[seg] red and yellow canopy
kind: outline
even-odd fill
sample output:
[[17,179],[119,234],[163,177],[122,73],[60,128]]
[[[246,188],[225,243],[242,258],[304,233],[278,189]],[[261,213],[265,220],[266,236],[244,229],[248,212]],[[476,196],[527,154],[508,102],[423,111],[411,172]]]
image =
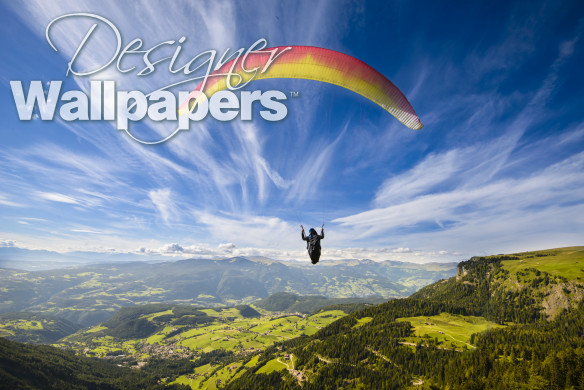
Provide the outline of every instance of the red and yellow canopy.
[[[331,50],[322,48],[305,46],[289,46],[268,48],[250,53],[246,57],[242,68],[242,61],[237,62],[242,56],[228,62],[212,73],[207,81],[201,83],[196,87],[191,96],[195,96],[197,91],[204,92],[208,98],[215,93],[228,87],[227,80],[230,76],[230,86],[235,86],[253,80],[276,78],[295,78],[315,80],[337,85],[358,93],[381,106],[409,128],[417,130],[423,127],[422,123],[409,102],[401,91],[386,77],[365,63],[351,56]],[[190,105],[190,97],[179,109],[179,113],[184,113],[193,108],[197,101]],[[277,53],[277,57],[270,63],[273,53]],[[259,69],[254,72],[250,69]],[[262,72],[267,64],[267,69]]]

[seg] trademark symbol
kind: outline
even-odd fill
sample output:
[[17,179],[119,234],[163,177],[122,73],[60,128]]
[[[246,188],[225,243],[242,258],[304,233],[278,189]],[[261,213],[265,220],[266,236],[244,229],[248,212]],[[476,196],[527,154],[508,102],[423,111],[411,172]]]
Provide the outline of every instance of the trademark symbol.
[[299,91],[290,91],[290,96],[293,97],[299,97],[300,94]]

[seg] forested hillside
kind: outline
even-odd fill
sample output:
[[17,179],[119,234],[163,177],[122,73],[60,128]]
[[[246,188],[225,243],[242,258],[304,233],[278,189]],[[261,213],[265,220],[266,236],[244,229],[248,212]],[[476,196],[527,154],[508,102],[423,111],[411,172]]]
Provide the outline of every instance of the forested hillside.
[[[227,387],[233,389],[250,389],[271,386],[275,388],[334,389],[339,388],[403,388],[416,384],[425,388],[478,389],[522,388],[529,389],[584,389],[584,305],[582,299],[584,247],[472,259],[459,264],[457,277],[435,283],[409,298],[393,300],[381,305],[359,311],[338,320],[310,337],[295,339],[272,347],[261,357],[256,369],[249,370]],[[276,370],[260,374],[261,367],[282,356],[293,356],[293,369]],[[477,316],[486,319],[482,333],[468,334],[468,341],[452,335],[455,327],[465,328],[477,323]],[[445,312],[459,321],[450,327],[440,322]],[[417,316],[427,318],[423,324],[400,320]],[[419,327],[424,327],[428,333],[415,335]],[[560,307],[550,308],[551,299]],[[439,329],[432,335],[428,334],[432,328]]]
[[[449,307],[425,305],[410,299],[404,299],[360,312],[337,321],[310,338],[296,339],[271,348],[262,356],[259,366],[285,354],[295,356],[294,370],[273,371],[269,374],[259,374],[254,370],[250,370],[229,385],[229,389],[257,389],[269,385],[278,388],[330,389],[362,387],[369,388],[404,388],[412,384],[423,384],[425,388],[478,389],[524,388],[529,389],[584,389],[584,304],[560,315],[550,322],[542,320],[526,325],[518,325],[495,329],[473,336],[470,340],[474,347],[462,351],[451,348],[441,340],[421,338],[412,345],[404,343],[412,329],[410,323],[391,321],[395,317],[411,315],[413,306],[418,306],[414,313],[435,313]],[[373,319],[363,324],[363,318]]]
[[484,257],[474,257],[467,261],[459,263],[456,277],[427,286],[411,296],[416,299],[421,298],[459,307],[459,311],[469,315],[481,315],[500,323],[526,323],[545,318],[551,319],[564,310],[575,307],[584,295],[584,250],[580,247]]
[[52,343],[62,338],[79,330],[82,326],[60,318],[36,313],[20,312],[15,313],[8,313],[0,314],[0,337],[5,337],[15,341],[34,343]]
[[[194,363],[185,359],[181,360],[153,361],[139,371],[128,368],[118,366],[104,360],[86,358],[54,347],[23,344],[0,338],[0,388],[7,389],[101,389],[107,390],[120,389],[158,389],[167,388],[164,383],[185,372],[189,372],[194,367]],[[188,389],[188,387],[173,384],[174,389]]]

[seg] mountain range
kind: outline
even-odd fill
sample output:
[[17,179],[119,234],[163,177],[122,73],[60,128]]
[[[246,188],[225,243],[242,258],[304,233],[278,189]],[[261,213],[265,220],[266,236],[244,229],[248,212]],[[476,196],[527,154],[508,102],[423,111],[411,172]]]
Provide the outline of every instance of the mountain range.
[[93,264],[67,268],[34,271],[0,268],[0,313],[28,311],[53,315],[87,326],[95,325],[111,317],[121,307],[161,302],[187,304],[209,307],[250,303],[278,292],[287,292],[302,295],[318,295],[330,298],[341,298],[379,296],[386,298],[407,296],[429,283],[452,276],[456,271],[456,263],[439,263],[419,264],[390,261],[376,262],[369,260],[351,260],[327,262],[314,266],[308,262],[276,261],[263,258],[248,259],[241,257],[220,260],[210,259],[193,259],[152,263],[136,262],[119,262],[103,264]]

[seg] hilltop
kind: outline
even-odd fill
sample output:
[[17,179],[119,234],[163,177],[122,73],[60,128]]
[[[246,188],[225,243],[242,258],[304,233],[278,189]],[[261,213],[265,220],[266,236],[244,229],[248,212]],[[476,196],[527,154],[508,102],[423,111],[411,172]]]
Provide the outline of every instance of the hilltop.
[[584,247],[569,247],[549,250],[482,257],[474,257],[458,264],[456,277],[430,285],[413,294],[412,298],[422,298],[460,306],[466,306],[469,312],[486,316],[500,323],[507,322],[522,323],[531,322],[539,318],[553,319],[564,310],[575,307],[584,295]]

